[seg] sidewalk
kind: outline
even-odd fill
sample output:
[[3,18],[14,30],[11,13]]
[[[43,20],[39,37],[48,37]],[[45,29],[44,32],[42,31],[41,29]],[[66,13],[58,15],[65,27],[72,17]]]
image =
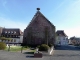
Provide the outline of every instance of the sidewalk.
[[[33,57],[34,56],[34,52],[33,52],[29,49],[25,50],[24,51],[23,49],[22,54],[26,54],[26,57]],[[21,52],[20,50],[19,52]]]
[[[43,56],[50,56],[49,52],[45,51],[40,51],[38,52],[42,53]],[[22,53],[25,54],[29,55],[29,56],[34,54],[29,54],[26,52],[31,52],[31,50],[29,49],[25,50],[23,50]],[[54,49],[51,54],[52,56],[54,52]],[[21,51],[17,51],[20,52],[21,54]]]

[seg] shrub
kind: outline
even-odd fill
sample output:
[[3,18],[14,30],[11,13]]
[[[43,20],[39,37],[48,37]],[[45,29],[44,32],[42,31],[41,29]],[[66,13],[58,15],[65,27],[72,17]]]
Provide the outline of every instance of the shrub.
[[54,44],[49,44],[49,47],[52,47],[53,45]]
[[43,44],[39,46],[38,45],[39,51],[48,51],[49,47],[49,46],[45,44]]
[[41,47],[39,46],[41,45],[37,46],[37,48]]
[[6,44],[4,42],[0,42],[0,50],[4,50],[6,48]]
[[28,46],[22,46],[25,48],[31,48]]

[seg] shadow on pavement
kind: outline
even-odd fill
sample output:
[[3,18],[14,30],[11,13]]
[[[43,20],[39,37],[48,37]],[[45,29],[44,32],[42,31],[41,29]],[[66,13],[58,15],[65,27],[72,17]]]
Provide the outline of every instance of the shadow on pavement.
[[34,54],[34,52],[25,52],[22,54]]
[[56,45],[55,50],[73,50],[80,51],[80,47],[70,46],[57,46]]
[[[40,57],[34,57],[34,52],[25,52],[22,54],[26,54],[26,58],[42,58]],[[49,54],[45,53],[43,53],[42,56],[51,56]]]
[[43,57],[38,57],[30,56],[26,56],[26,58],[41,58]]
[[26,58],[34,58],[34,56],[26,56]]
[[22,54],[26,54],[26,58],[34,58],[34,52],[25,52]]

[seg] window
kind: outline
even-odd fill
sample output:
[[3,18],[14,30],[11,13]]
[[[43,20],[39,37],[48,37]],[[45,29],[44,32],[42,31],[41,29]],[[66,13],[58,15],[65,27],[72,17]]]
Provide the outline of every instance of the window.
[[7,36],[8,38],[8,35]]
[[18,37],[17,35],[16,37]]
[[13,41],[16,42],[16,40]]
[[7,32],[10,33],[10,31]]
[[58,40],[60,40],[60,37],[58,37]]
[[63,40],[65,40],[65,37],[63,37]]
[[10,32],[13,33],[13,31]]
[[16,31],[14,31],[14,34],[16,34]]
[[7,33],[7,31],[4,32]]
[[13,40],[10,41],[13,42]]

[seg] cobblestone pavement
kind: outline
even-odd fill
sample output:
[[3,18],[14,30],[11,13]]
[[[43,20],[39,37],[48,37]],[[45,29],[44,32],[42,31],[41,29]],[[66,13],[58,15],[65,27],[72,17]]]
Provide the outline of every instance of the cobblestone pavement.
[[27,57],[27,54],[22,53],[18,52],[14,52],[2,51],[0,49],[0,60],[80,60],[80,49],[70,46],[60,46],[62,47],[57,47],[55,50],[53,55],[52,56],[46,55],[45,55],[41,58],[39,58]]

